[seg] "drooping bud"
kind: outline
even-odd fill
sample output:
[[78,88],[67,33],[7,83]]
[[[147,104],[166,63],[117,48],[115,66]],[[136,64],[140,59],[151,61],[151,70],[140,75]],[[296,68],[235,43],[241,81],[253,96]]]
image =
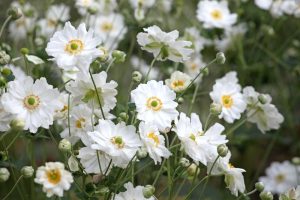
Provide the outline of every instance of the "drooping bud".
[[257,182],[255,185],[256,190],[260,192],[262,192],[264,189],[264,184],[261,182]]
[[134,71],[132,74],[132,80],[136,83],[137,83],[141,82],[142,78],[142,74],[138,71]]
[[184,157],[180,159],[179,164],[183,167],[185,168],[190,166],[190,162],[186,157],[185,159]]
[[228,154],[228,147],[224,144],[222,144],[217,147],[217,151],[219,155],[219,156],[224,157]]
[[270,192],[264,191],[259,194],[261,195],[259,195],[262,200],[273,200],[273,194]]
[[17,7],[11,7],[10,9],[9,7],[8,14],[8,15],[12,17],[13,20],[16,20],[22,17],[23,14],[22,13],[21,9]]
[[60,151],[65,152],[70,152],[71,150],[72,145],[71,145],[70,141],[66,139],[62,139],[59,143],[58,147]]
[[143,189],[143,194],[146,199],[147,199],[153,196],[155,191],[155,188],[151,185],[146,185]]
[[0,182],[5,182],[9,179],[10,175],[9,171],[5,168],[0,168]]
[[25,178],[29,178],[33,176],[34,172],[34,170],[32,166],[25,166],[21,169],[21,173],[24,177]]
[[115,60],[115,63],[123,63],[125,61],[126,55],[123,51],[115,50],[112,52],[112,56]]
[[200,167],[197,171],[198,166],[194,163],[192,163],[187,169],[187,171],[188,175],[194,177],[194,176],[199,174],[200,172]]
[[11,129],[15,131],[19,131],[23,130],[25,125],[25,121],[22,119],[13,119],[10,123],[10,125]]
[[219,64],[224,64],[226,60],[226,58],[223,52],[218,52],[216,55],[216,62]]

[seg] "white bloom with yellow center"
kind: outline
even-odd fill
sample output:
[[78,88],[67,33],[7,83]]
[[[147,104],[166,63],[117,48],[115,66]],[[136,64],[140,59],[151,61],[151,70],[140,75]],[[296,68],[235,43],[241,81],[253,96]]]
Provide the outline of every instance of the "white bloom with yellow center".
[[165,129],[171,127],[171,122],[177,118],[178,112],[176,108],[178,104],[175,102],[176,94],[175,92],[169,89],[169,87],[164,85],[162,81],[157,82],[157,81],[152,80],[147,82],[147,84],[140,84],[136,89],[131,92],[131,100],[135,103],[138,114],[137,113],[137,118],[147,123],[151,123],[158,127],[159,131],[165,131]]
[[266,170],[266,176],[261,177],[260,176],[259,181],[263,182],[265,186],[265,190],[273,193],[280,194],[285,192],[292,187],[298,186],[297,185],[300,168],[294,165],[288,161],[285,161],[281,163],[277,162],[273,162]]
[[96,48],[101,42],[101,38],[94,36],[94,32],[91,28],[87,32],[85,24],[80,24],[77,30],[72,26],[70,22],[66,22],[63,31],[57,31],[51,39],[49,43],[47,44],[46,51],[48,55],[53,57],[59,67],[65,70],[69,70],[73,68],[73,67],[77,67],[82,73],[88,74],[89,67],[95,58],[101,56],[102,52]]
[[95,150],[99,150],[105,153],[110,156],[114,165],[122,168],[126,168],[128,164],[134,157],[138,149],[142,144],[139,137],[136,133],[135,127],[131,125],[127,126],[124,122],[119,123],[115,125],[112,121],[108,120],[99,120],[99,124],[96,126],[94,131],[88,133],[94,143],[90,147]]
[[270,130],[274,129],[278,129],[280,128],[280,124],[284,121],[284,118],[279,112],[275,105],[271,104],[272,99],[270,95],[264,94],[265,100],[264,104],[262,104],[259,100],[259,93],[255,91],[253,87],[249,86],[243,89],[243,93],[245,98],[247,102],[247,119],[249,122],[256,123],[259,130],[263,133]]
[[81,103],[87,103],[91,109],[94,109],[95,113],[98,117],[102,118],[102,114],[100,111],[99,98],[105,117],[111,117],[108,112],[113,109],[116,105],[117,100],[116,99],[117,92],[116,88],[118,84],[114,81],[107,82],[107,73],[103,71],[99,73],[92,75],[96,85],[97,91],[96,92],[95,87],[90,77],[86,76],[83,74],[78,75],[78,77],[75,81],[71,81],[70,83],[66,85],[66,89],[70,92],[73,98],[74,102]]
[[189,85],[191,82],[191,77],[188,75],[179,71],[176,71],[172,73],[170,79],[165,80],[165,82],[168,87],[176,92],[181,92],[185,90]]
[[212,92],[210,92],[210,96],[214,103],[222,105],[222,111],[220,115],[219,114],[219,118],[223,118],[226,122],[231,123],[233,123],[235,119],[240,119],[241,115],[245,110],[247,105],[245,100],[241,92],[241,87],[238,83],[237,74],[236,72],[228,72],[223,78],[219,79],[217,79]]
[[185,113],[181,113],[179,119],[176,123],[174,130],[178,136],[182,144],[184,151],[196,162],[200,162],[205,165],[207,165],[207,162],[210,162],[218,155],[217,150],[218,145],[227,143],[226,136],[220,134],[224,131],[224,127],[220,124],[216,123],[212,126],[205,132],[204,131],[200,120],[198,115],[194,113],[191,114],[191,118],[187,117]]
[[68,139],[72,144],[75,144],[80,138],[83,142],[88,140],[88,137],[87,132],[92,131],[93,122],[92,120],[94,117],[92,110],[85,104],[81,104],[79,105],[71,108],[70,111],[70,133],[69,131],[69,127],[65,128],[65,130],[64,131],[60,133],[60,137]]
[[125,183],[124,186],[126,190],[127,191],[121,192],[115,195],[115,200],[127,200],[131,199],[138,200],[155,200],[155,198],[154,197],[146,198],[144,197],[143,192],[143,186],[136,186],[135,188],[131,182],[127,182],[129,183]]
[[200,22],[204,22],[203,23],[204,28],[219,28],[224,29],[229,27],[236,23],[237,19],[237,14],[233,14],[229,12],[231,11],[229,10],[227,1],[223,0],[219,2],[220,1],[212,0],[202,0],[204,1],[199,1],[198,5],[197,14],[197,18]]
[[15,114],[18,119],[24,120],[25,123],[24,130],[28,130],[33,133],[36,133],[38,128],[41,127],[48,129],[53,123],[55,111],[63,108],[63,104],[57,98],[60,94],[58,90],[52,88],[54,87],[48,84],[45,78],[41,78],[33,82],[33,79],[30,77],[26,77],[25,79],[17,80],[9,82],[8,85],[7,92],[3,94],[1,99],[3,107],[6,111],[10,113]]
[[37,169],[36,176],[34,180],[37,183],[43,185],[43,191],[46,193],[47,197],[53,197],[51,196],[56,195],[62,198],[64,190],[69,190],[71,186],[71,184],[74,181],[72,175],[69,171],[65,170],[65,167],[63,163],[57,162],[49,162],[45,163],[45,166],[42,166]]
[[192,44],[190,41],[180,40],[178,38],[180,33],[176,30],[167,33],[167,32],[162,31],[159,27],[155,25],[144,29],[145,32],[138,33],[137,40],[142,49],[154,54],[153,55],[159,60],[164,60],[168,59],[175,62],[183,62],[189,59],[191,54],[193,53],[193,49],[191,48]]
[[165,143],[165,139],[159,132],[158,128],[153,125],[144,123],[145,122],[141,122],[139,125],[139,131],[141,139],[148,152],[150,157],[154,160],[155,164],[160,163],[161,163],[163,157],[164,158],[168,158],[172,155],[170,151],[166,148]]

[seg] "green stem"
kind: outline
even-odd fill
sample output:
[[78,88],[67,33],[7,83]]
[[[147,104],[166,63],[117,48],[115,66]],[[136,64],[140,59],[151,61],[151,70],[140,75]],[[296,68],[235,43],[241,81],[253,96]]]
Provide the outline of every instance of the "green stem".
[[238,197],[237,200],[241,199],[245,196],[248,196],[255,193],[257,190],[255,189],[245,194]]
[[30,72],[27,59],[25,55],[23,55],[25,65],[26,71],[26,73],[29,77],[30,73]]
[[2,200],[4,200],[8,198],[9,196],[14,190],[19,182],[22,180],[23,176],[22,174],[18,179],[13,187],[10,191]]
[[200,84],[200,81],[199,81],[196,86],[193,96],[193,98],[192,98],[188,113],[189,114],[191,114],[192,109],[196,99]]
[[11,20],[12,16],[11,15],[7,17],[2,26],[0,32],[0,39],[2,35],[5,28],[10,20]]
[[116,59],[117,58],[113,58],[110,62],[106,70],[106,72],[107,74],[109,70]]
[[145,78],[143,83],[146,83],[148,81],[148,77],[153,67],[155,62],[160,55],[161,54],[161,50],[155,58],[154,56],[154,59],[152,61],[148,71]]
[[68,122],[68,127],[69,137],[71,137],[71,133],[70,120],[70,93],[68,96],[68,114],[67,118]]
[[208,128],[210,122],[212,118],[212,114],[210,112],[207,119],[208,120],[206,120],[204,128],[204,132],[206,132]]
[[7,145],[5,150],[7,151],[15,141],[20,135],[22,132],[23,131],[18,131],[18,132],[11,142],[10,142],[8,146]]

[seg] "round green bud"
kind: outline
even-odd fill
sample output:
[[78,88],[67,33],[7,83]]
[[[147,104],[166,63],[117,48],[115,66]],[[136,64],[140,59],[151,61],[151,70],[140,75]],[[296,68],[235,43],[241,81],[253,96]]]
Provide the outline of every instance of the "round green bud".
[[137,83],[141,82],[143,76],[142,75],[139,71],[134,71],[132,74],[132,80]]
[[210,105],[210,112],[212,115],[216,115],[216,116],[220,114],[222,111],[222,105],[221,104],[213,103]]
[[0,87],[4,87],[5,86],[7,82],[5,78],[2,76],[0,76]]
[[8,14],[8,15],[12,17],[13,20],[16,20],[22,17],[23,14],[22,13],[21,9],[17,7],[11,7],[10,9],[9,7]]
[[[198,175],[200,172],[200,168],[197,170],[198,166],[194,163],[193,163],[190,165],[189,166],[187,169],[187,172],[189,176],[193,176]],[[197,171],[197,174],[196,173]]]
[[9,63],[11,58],[10,55],[8,55],[5,51],[1,50],[3,51],[0,51],[0,63],[1,65],[5,65]]
[[1,71],[2,75],[7,76],[11,75],[12,73],[11,69],[10,69],[6,67],[4,67]]
[[138,159],[142,159],[146,157],[147,157],[148,153],[146,149],[144,148],[139,148],[137,152],[137,155]]
[[153,196],[155,191],[155,190],[154,186],[150,185],[146,185],[143,189],[143,194],[146,199],[147,199]]
[[261,104],[266,104],[267,102],[267,96],[264,94],[259,94],[258,99]]
[[179,164],[183,167],[185,168],[190,166],[190,162],[186,157],[185,159],[184,157],[180,159]]
[[120,117],[123,121],[127,121],[129,117],[127,113],[126,112],[121,112],[119,115],[119,119]]
[[15,131],[19,131],[23,130],[25,125],[25,121],[22,119],[13,119],[10,123],[10,125],[11,129]]
[[20,52],[24,55],[27,55],[29,53],[29,49],[27,48],[21,48]]
[[217,151],[220,157],[224,157],[228,154],[228,150],[229,151],[227,146],[224,144],[222,144],[217,147]]
[[5,168],[0,168],[0,182],[5,182],[9,179],[10,175],[10,172]]
[[70,141],[66,139],[62,139],[59,143],[58,147],[60,151],[65,152],[70,152],[71,150],[72,145],[71,145]]
[[260,192],[262,192],[264,189],[264,184],[261,182],[257,182],[255,185],[255,189]]
[[112,52],[112,56],[115,60],[115,63],[123,63],[125,61],[126,55],[123,51],[115,50]]
[[292,163],[295,165],[300,165],[300,157],[296,157],[292,158]]
[[33,176],[34,172],[34,170],[32,166],[25,166],[21,169],[21,173],[24,177],[25,178],[29,178]]
[[226,60],[226,58],[223,52],[218,52],[216,55],[216,62],[219,64],[224,64]]
[[271,192],[264,191],[259,194],[261,195],[259,195],[262,200],[273,200],[273,196]]
[[183,97],[179,97],[178,100],[178,104],[183,104],[184,102],[184,98]]

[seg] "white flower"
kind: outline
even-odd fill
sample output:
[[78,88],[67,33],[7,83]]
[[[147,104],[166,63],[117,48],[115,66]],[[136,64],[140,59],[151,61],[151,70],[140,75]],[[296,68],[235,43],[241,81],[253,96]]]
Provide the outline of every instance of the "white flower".
[[149,124],[144,124],[146,123],[142,122],[139,125],[139,131],[141,139],[148,152],[150,157],[154,160],[155,164],[160,163],[161,163],[163,157],[164,158],[169,158],[170,155],[171,157],[171,153],[165,146],[165,138],[160,134],[158,129],[153,125]]
[[112,158],[112,163],[118,167],[125,168],[133,157],[134,157],[138,149],[142,144],[138,136],[135,131],[135,127],[131,125],[127,126],[122,122],[116,125],[112,121],[106,120],[99,120],[99,124],[95,128],[94,132],[89,132],[88,134],[94,142],[91,146],[92,149],[102,151],[108,155]]
[[241,168],[235,168],[229,161],[231,156],[231,152],[227,152],[229,153],[225,156],[227,157],[219,157],[217,161],[216,161],[214,166],[213,164],[214,162],[217,157],[216,157],[211,161],[208,164],[207,171],[209,174],[210,170],[212,175],[225,175],[225,182],[227,186],[233,195],[238,196],[238,192],[244,193],[245,189],[245,187],[244,178],[242,173],[246,171],[245,170]]
[[100,5],[98,1],[99,0],[76,0],[76,1],[75,5],[78,10],[78,12],[82,15],[86,15],[88,13],[88,9],[94,9],[96,10],[100,9]]
[[227,28],[233,25],[237,20],[237,14],[231,14],[228,5],[227,1],[223,0],[219,2],[220,1],[210,0],[202,0],[204,1],[199,1],[198,5],[197,14],[197,18],[200,22],[204,22],[203,23],[204,28],[220,28],[222,29]]
[[[150,65],[148,65],[145,61],[141,59],[136,56],[132,56],[130,61],[134,69],[135,69],[141,72],[142,74],[142,75],[146,76],[149,69]],[[150,72],[148,78],[148,80],[156,80],[160,77],[160,73],[159,69],[157,69],[154,65]]]
[[157,0],[131,0],[129,1],[131,5],[134,9],[134,15],[137,20],[143,20],[145,17],[145,13],[147,10],[148,9],[152,7],[156,1]]
[[104,112],[105,117],[109,117],[108,112],[113,109],[116,105],[116,101],[117,89],[116,91],[117,83],[114,81],[107,82],[107,73],[103,71],[99,73],[92,75],[96,85],[97,91],[96,91],[93,83],[90,77],[88,77],[82,74],[77,76],[79,77],[74,81],[72,81],[66,85],[67,92],[68,90],[74,98],[74,102],[82,103],[83,102],[88,103],[91,109],[94,109],[98,117],[102,118],[102,114],[99,110],[100,107],[98,97],[99,95],[101,105]]
[[185,90],[189,85],[191,82],[191,77],[186,74],[179,71],[176,71],[172,73],[170,79],[166,79],[165,82],[168,87],[176,92],[181,92]]
[[[290,189],[286,192],[285,193],[285,194],[280,196],[279,199],[280,200],[299,200],[300,198],[300,185],[298,185],[295,189],[294,187]],[[288,197],[286,198],[283,197]]]
[[137,40],[142,49],[154,54],[154,58],[158,56],[157,60],[163,60],[167,59],[171,60],[175,62],[182,62],[188,60],[193,51],[191,48],[192,43],[190,41],[178,40],[179,32],[176,30],[167,33],[162,31],[158,26],[152,26],[144,29],[145,32],[142,32],[137,35]]
[[121,41],[124,37],[127,31],[127,27],[124,23],[124,18],[121,14],[115,13],[111,13],[108,15],[97,15],[91,18],[90,22],[90,26],[95,30],[95,34],[102,40],[103,44],[103,46],[110,50],[115,49],[117,46],[119,41]]
[[101,56],[102,52],[95,47],[101,43],[101,39],[97,37],[94,37],[94,31],[91,29],[87,32],[85,24],[80,24],[77,30],[72,26],[70,22],[66,22],[63,31],[57,31],[51,39],[49,43],[47,44],[46,51],[48,55],[53,57],[59,67],[65,70],[69,70],[76,67],[82,72],[86,74],[88,73],[89,66],[95,58]]
[[176,128],[174,129],[179,138],[186,153],[196,162],[200,162],[206,166],[208,161],[212,162],[212,159],[216,158],[218,154],[217,151],[217,147],[218,145],[227,143],[226,136],[221,134],[225,128],[220,124],[216,123],[212,126],[205,132],[204,132],[198,115],[194,113],[191,114],[191,118],[187,117],[184,113],[181,113],[178,122],[176,122]]
[[177,95],[165,85],[164,86],[162,81],[157,82],[157,81],[152,80],[147,82],[147,84],[140,84],[136,89],[131,92],[131,100],[135,103],[138,114],[137,113],[137,118],[147,123],[151,123],[158,127],[159,130],[163,131],[167,128],[171,127],[171,122],[177,118],[178,112],[176,108],[178,104],[174,101]]
[[131,182],[127,182],[129,183],[124,184],[124,186],[126,190],[125,192],[121,192],[115,195],[115,200],[127,200],[131,199],[142,200],[155,200],[155,198],[154,197],[146,198],[144,197],[143,192],[143,186],[140,186],[134,187]]
[[28,130],[33,133],[36,133],[38,128],[41,127],[48,129],[49,125],[53,125],[54,115],[56,110],[62,109],[63,105],[57,98],[60,95],[58,90],[52,88],[54,87],[48,84],[45,78],[41,78],[35,81],[34,84],[32,77],[28,77],[23,80],[18,80],[12,81],[8,83],[8,89],[7,93],[3,94],[1,101],[2,101],[3,107],[6,111],[16,115],[16,117],[20,119],[25,121],[25,125],[24,130]]
[[59,30],[63,27],[58,23],[62,22],[66,22],[70,17],[70,13],[69,15],[70,10],[71,9],[67,6],[63,4],[58,4],[60,5],[51,5],[47,11],[45,18],[46,19],[41,19],[38,23],[40,26],[41,35],[49,37],[53,35],[54,31]]
[[260,177],[259,180],[264,183],[265,187],[265,190],[274,193],[280,194],[285,192],[292,187],[298,186],[297,185],[297,180],[299,176],[299,171],[300,169],[295,166],[288,161],[285,161],[281,163],[277,162],[273,162],[266,170],[266,176]]
[[69,190],[71,186],[71,183],[73,183],[73,179],[72,175],[69,171],[65,170],[64,164],[63,164],[59,162],[49,162],[44,164],[46,165],[38,168],[36,174],[36,178],[33,180],[37,183],[43,185],[43,191],[46,193],[47,197],[51,197],[54,195],[61,197],[63,196],[63,191],[65,190]]
[[[204,63],[200,55],[196,55],[198,56],[193,56],[192,59],[189,60],[184,63],[185,69],[184,67],[184,72],[191,76],[193,79],[200,73],[200,70],[204,68],[206,65],[206,63]],[[196,80],[196,82],[201,81],[202,79],[203,74],[200,74],[200,75]]]
[[88,137],[87,132],[92,131],[93,122],[92,119],[94,118],[92,110],[85,104],[81,104],[79,105],[71,108],[70,111],[70,133],[69,131],[69,127],[65,128],[65,130],[64,131],[60,133],[60,136],[67,139],[72,143],[74,144],[80,139],[84,142],[88,140]]
[[247,106],[247,119],[249,122],[256,123],[258,127],[259,130],[263,133],[272,129],[279,129],[280,125],[284,120],[283,116],[279,113],[276,107],[272,104],[271,105],[271,100],[272,100],[270,96],[266,94],[263,94],[266,102],[263,104],[260,102],[258,98],[260,94],[254,90],[254,88],[250,86],[243,88],[243,93],[248,105]]
[[4,110],[4,108],[2,104],[2,102],[0,102],[0,130],[1,132],[8,131],[10,128],[10,122],[16,117],[10,113]]
[[216,103],[222,105],[222,111],[220,115],[219,114],[219,118],[224,118],[225,121],[229,123],[233,123],[235,119],[240,119],[242,113],[245,111],[246,107],[246,103],[242,94],[241,93],[241,87],[238,83],[237,74],[236,72],[228,72],[223,78],[216,80],[216,82],[214,86],[213,85],[213,90],[214,91],[210,92],[210,96],[214,103]]
[[255,0],[255,4],[260,8],[266,10],[270,9],[271,6],[273,2],[273,0]]

